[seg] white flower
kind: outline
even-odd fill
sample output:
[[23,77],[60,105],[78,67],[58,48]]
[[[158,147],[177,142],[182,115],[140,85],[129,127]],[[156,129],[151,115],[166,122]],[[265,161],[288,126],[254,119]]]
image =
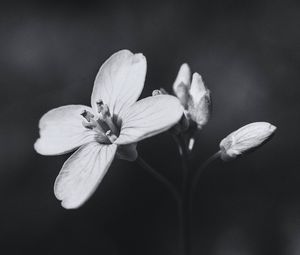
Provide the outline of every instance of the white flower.
[[121,50],[110,57],[101,67],[96,77],[91,98],[91,107],[80,105],[69,105],[56,108],[46,113],[39,121],[40,137],[33,146],[37,152],[44,155],[58,155],[78,149],[64,164],[55,182],[54,191],[57,198],[62,201],[62,206],[66,208],[76,208],[80,206],[89,198],[103,178],[116,154],[120,159],[135,160],[137,156],[136,143],[141,140],[167,130],[181,119],[183,110],[177,98],[169,95],[162,95],[154,97],[150,97],[137,101],[143,88],[146,72],[146,58],[141,54],[134,54],[127,50]]
[[244,153],[252,150],[263,144],[265,142],[275,133],[276,127],[269,123],[265,122],[256,122],[244,126],[230,134],[220,142],[221,159],[225,161],[231,160]]
[[185,114],[187,119],[197,124],[197,128],[200,129],[206,124],[209,118],[210,114],[210,92],[205,86],[201,77],[198,73],[194,73],[192,77],[192,82],[191,79],[191,72],[189,67],[187,64],[183,64],[180,68],[176,79],[173,85],[173,90],[175,94],[179,99],[185,110]]

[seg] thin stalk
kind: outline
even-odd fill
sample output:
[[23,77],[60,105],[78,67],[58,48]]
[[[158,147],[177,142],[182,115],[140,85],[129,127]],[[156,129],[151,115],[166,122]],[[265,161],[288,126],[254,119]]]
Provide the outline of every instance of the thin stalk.
[[180,194],[172,183],[162,175],[154,169],[144,160],[139,155],[138,158],[136,160],[137,163],[144,169],[160,182],[166,187],[173,196],[177,202],[180,202]]
[[211,163],[220,156],[220,151],[218,151],[218,152],[214,154],[203,163],[196,172],[191,184],[188,195],[189,202],[187,206],[188,206],[189,218],[189,222],[191,225],[192,220],[193,204],[193,199],[197,184],[199,180],[201,175],[209,164]]
[[191,248],[190,243],[190,213],[189,209],[190,199],[189,194],[190,190],[190,174],[188,166],[188,154],[186,142],[182,136],[180,137],[179,138],[179,149],[181,152],[182,177],[182,198],[179,209],[180,213],[181,233],[183,253],[185,255],[190,255]]
[[209,158],[200,166],[196,172],[192,182],[191,188],[191,192],[192,194],[194,193],[199,180],[201,175],[210,163],[211,163],[215,160],[220,157],[221,151],[218,151],[218,152],[214,154]]

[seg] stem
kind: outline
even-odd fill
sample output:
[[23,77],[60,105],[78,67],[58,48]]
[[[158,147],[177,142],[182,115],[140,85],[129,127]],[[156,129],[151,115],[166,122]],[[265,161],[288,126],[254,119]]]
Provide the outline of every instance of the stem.
[[195,191],[196,187],[196,186],[199,180],[201,175],[204,171],[208,165],[218,158],[220,157],[221,151],[218,151],[205,161],[199,168],[196,172],[192,183],[191,190],[192,196]]
[[190,199],[189,195],[190,189],[190,175],[188,167],[188,154],[187,149],[186,142],[182,136],[180,136],[179,139],[179,150],[181,153],[182,175],[182,198],[181,202],[179,206],[179,211],[181,227],[181,234],[183,250],[183,254],[186,255],[190,255],[190,215],[191,211],[189,210],[190,208]]
[[172,183],[168,180],[162,175],[154,169],[146,162],[139,156],[138,157],[136,160],[137,163],[144,169],[154,177],[166,187],[174,197],[177,202],[180,202],[180,195],[177,190]]
[[[191,224],[188,226],[191,226],[192,220],[193,202],[193,197],[196,187],[201,175],[208,165],[220,156],[221,151],[218,151],[218,152],[214,154],[204,162],[196,172],[191,184],[188,190],[187,191],[187,198],[183,198],[189,202],[185,205],[187,206],[188,218],[188,224]],[[186,253],[186,255],[189,255],[189,253]],[[190,231],[189,228],[188,231]],[[186,251],[189,252],[189,251],[190,250]],[[189,243],[189,238],[188,241]]]

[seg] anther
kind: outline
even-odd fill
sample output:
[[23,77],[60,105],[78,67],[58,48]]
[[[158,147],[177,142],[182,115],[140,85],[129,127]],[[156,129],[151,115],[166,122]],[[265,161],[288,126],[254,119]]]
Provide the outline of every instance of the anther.
[[165,89],[161,88],[159,89],[157,89],[152,92],[152,96],[164,95],[168,94]]
[[104,104],[102,100],[101,99],[96,102],[98,110],[98,114],[99,113],[102,111],[103,105]]
[[103,105],[101,113],[104,119],[105,118],[112,116],[110,114],[110,113],[109,109],[107,104]]
[[84,110],[81,114],[88,122],[92,121],[90,120],[94,118],[94,115],[88,111]]
[[92,129],[98,126],[96,124],[95,122],[88,122],[82,121],[82,125],[86,128],[88,129]]
[[101,111],[100,113],[102,121],[104,121],[108,126],[110,130],[112,130],[113,133],[116,134],[118,133],[118,131],[113,121],[111,114],[109,110],[109,108],[107,104],[105,104],[101,106]]
[[118,137],[114,134],[113,134],[111,130],[108,130],[105,134],[110,141],[111,143],[115,143],[114,142],[117,138]]

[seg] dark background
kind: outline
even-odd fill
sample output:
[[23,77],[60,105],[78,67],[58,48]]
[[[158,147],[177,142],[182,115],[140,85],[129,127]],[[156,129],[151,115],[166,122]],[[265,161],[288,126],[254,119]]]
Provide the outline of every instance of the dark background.
[[[1,144],[0,199],[0,254],[139,254],[180,254],[176,206],[169,194],[156,180],[134,163],[116,160],[94,195],[84,206],[77,210],[68,211],[62,208],[53,193],[53,183],[63,163],[69,156],[44,157],[34,153],[33,144],[38,136],[38,121],[42,114],[55,107],[72,103],[89,104],[94,79],[101,64],[115,51],[125,48],[142,53],[147,57],[148,69],[143,97],[151,94],[152,89],[163,87],[170,91],[179,67],[184,62],[188,62],[193,70],[201,74],[212,93],[213,101],[213,114],[209,123],[198,136],[192,166],[196,167],[199,163],[218,150],[218,142],[229,133],[245,124],[255,121],[267,121],[277,126],[279,130],[273,140],[256,152],[243,158],[226,164],[217,161],[203,175],[196,194],[193,227],[193,254],[218,255],[292,255],[300,253],[300,210],[299,133],[299,66],[299,4],[295,1],[184,1],[176,3],[172,1],[90,2],[21,2],[0,2],[0,113],[1,117],[0,140]],[[141,142],[138,147],[140,155],[176,184],[180,178],[179,157],[174,143],[169,135],[163,134]]]

